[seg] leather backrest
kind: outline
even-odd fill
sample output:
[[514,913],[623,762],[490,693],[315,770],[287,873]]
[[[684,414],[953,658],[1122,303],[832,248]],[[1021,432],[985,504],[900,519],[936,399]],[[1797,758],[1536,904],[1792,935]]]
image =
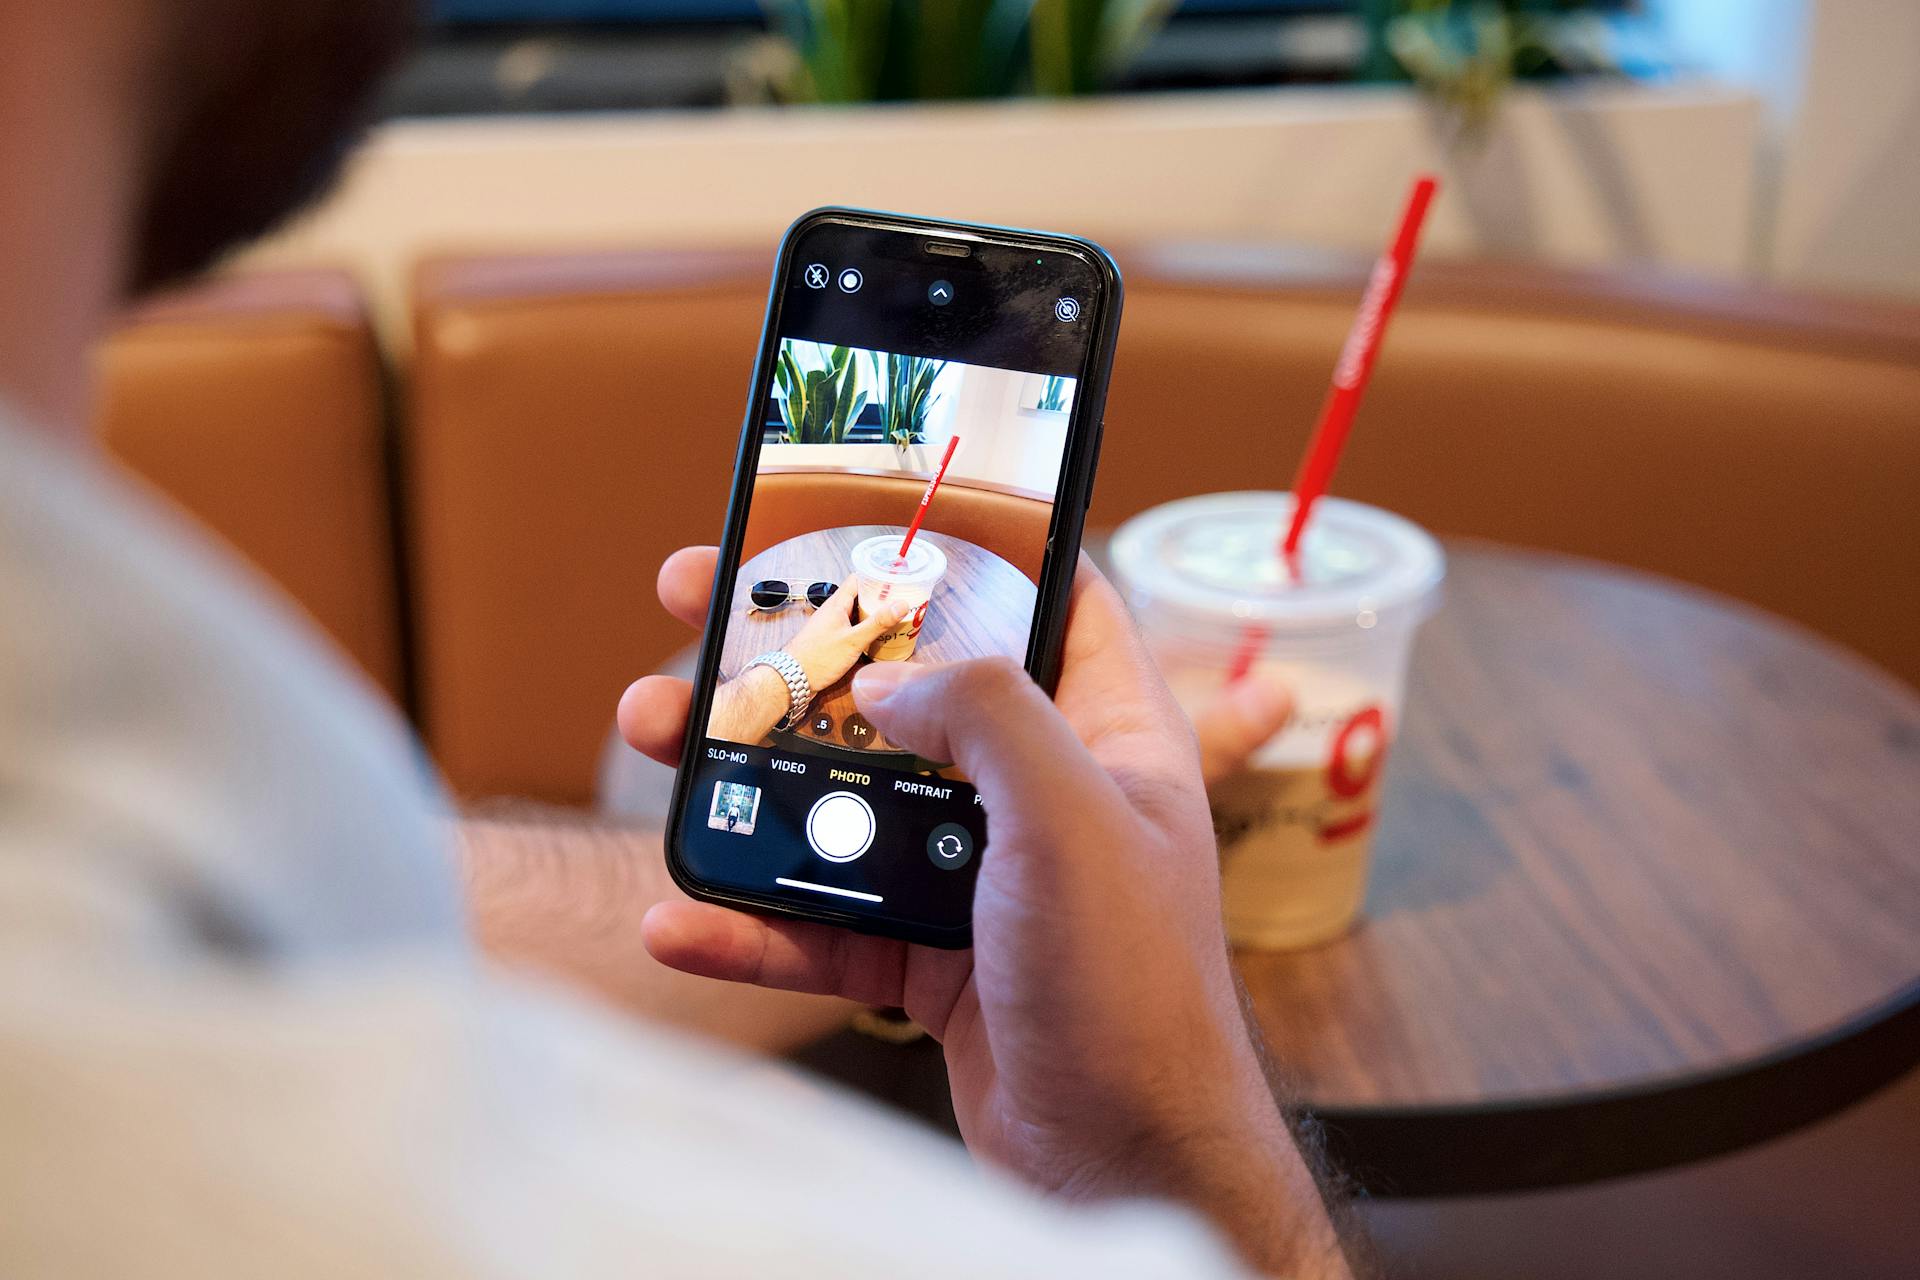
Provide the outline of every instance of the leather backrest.
[[[758,478],[744,540],[743,559],[789,538],[833,525],[907,525],[925,490],[925,480],[822,471],[762,475]],[[1038,582],[1052,515],[1052,504],[948,481],[943,484],[922,525],[927,531],[948,534],[995,553]]]
[[515,794],[569,802],[588,798],[596,760],[622,688],[695,638],[658,606],[653,588],[658,567],[672,549],[719,539],[757,339],[767,266],[691,255],[643,254],[540,259],[473,259],[426,262],[416,274],[415,343],[405,446],[421,727],[438,761],[458,791],[480,795]]
[[404,701],[404,670],[391,503],[392,482],[382,361],[351,278],[333,271],[264,273],[222,278],[131,312],[100,352],[98,429],[110,452],[264,571],[390,696]]
[[[1398,509],[1436,530],[1600,557],[1722,591],[1807,623],[1919,683],[1920,309],[1799,298],[1739,287],[1436,263],[1420,267],[1393,328],[1334,491]],[[718,538],[764,301],[768,256],[646,253],[439,261],[420,273],[409,453],[425,728],[442,763],[462,790],[584,799],[620,687],[693,639],[653,602],[653,572],[672,547]],[[1155,502],[1209,490],[1287,485],[1364,282],[1366,263],[1192,248],[1120,252],[1129,294],[1091,526],[1109,528]],[[954,532],[993,546],[986,524]]]
[[[1411,279],[1333,487],[1337,493],[1392,508],[1438,531],[1585,555],[1678,578],[1784,614],[1857,649],[1911,682],[1920,683],[1920,308],[1793,297],[1750,287],[1435,262]],[[1136,283],[1121,338],[1093,519],[1105,523],[1172,496],[1232,487],[1286,487],[1316,414],[1365,275],[1361,268],[1302,267],[1270,253],[1145,254],[1133,257]]]

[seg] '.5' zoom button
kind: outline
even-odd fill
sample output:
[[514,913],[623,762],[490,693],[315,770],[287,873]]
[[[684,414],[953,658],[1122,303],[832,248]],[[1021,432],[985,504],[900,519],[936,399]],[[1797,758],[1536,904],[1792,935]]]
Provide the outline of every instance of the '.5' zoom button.
[[853,792],[837,791],[823,796],[814,803],[806,818],[805,831],[809,844],[818,855],[831,862],[844,863],[854,861],[866,853],[873,843],[876,829],[875,813],[863,798]]

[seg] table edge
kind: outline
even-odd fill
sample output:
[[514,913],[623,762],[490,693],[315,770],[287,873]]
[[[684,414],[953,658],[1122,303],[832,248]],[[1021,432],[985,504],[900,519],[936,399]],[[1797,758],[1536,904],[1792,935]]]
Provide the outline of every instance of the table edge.
[[1380,1197],[1452,1197],[1568,1187],[1683,1165],[1755,1146],[1831,1116],[1900,1078],[1920,1063],[1920,976],[1891,998],[1813,1037],[1725,1067],[1563,1095],[1424,1105],[1300,1107],[1321,1128],[1331,1162],[1362,1191]]

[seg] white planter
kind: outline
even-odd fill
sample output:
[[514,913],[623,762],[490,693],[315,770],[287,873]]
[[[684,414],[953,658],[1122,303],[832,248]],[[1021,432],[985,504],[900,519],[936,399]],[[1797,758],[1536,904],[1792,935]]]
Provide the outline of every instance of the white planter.
[[297,228],[254,253],[255,261],[351,262],[371,286],[389,329],[403,333],[405,273],[422,253],[455,249],[747,244],[767,249],[794,215],[817,204],[846,203],[1084,232],[1118,244],[1152,238],[1263,239],[1375,251],[1413,172],[1432,166],[1451,179],[1428,232],[1429,250],[1445,254],[1494,253],[1594,264],[1625,260],[1732,274],[1748,260],[1762,107],[1754,95],[1709,84],[1651,85],[1620,83],[1515,90],[1482,152],[1457,164],[1440,155],[1430,115],[1412,91],[1389,88],[1307,88],[1137,96],[1070,103],[1045,102],[406,122],[384,127],[359,154],[344,190]]

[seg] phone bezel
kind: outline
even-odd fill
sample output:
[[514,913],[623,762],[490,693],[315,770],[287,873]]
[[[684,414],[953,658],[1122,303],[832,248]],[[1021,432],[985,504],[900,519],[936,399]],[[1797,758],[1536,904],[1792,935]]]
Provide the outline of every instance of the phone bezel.
[[762,914],[834,924],[860,932],[952,949],[971,946],[971,924],[953,927],[862,914],[755,893],[735,886],[709,883],[687,869],[680,846],[691,800],[694,770],[706,741],[705,728],[715,690],[734,573],[743,548],[748,503],[756,480],[763,429],[759,416],[770,392],[780,336],[782,307],[798,241],[812,228],[830,222],[917,237],[928,235],[1070,256],[1093,268],[1101,284],[1088,351],[1069,423],[1059,497],[1054,505],[1025,668],[1051,697],[1057,684],[1069,601],[1104,430],[1106,398],[1124,295],[1118,266],[1101,246],[1085,238],[1023,229],[830,206],[811,210],[792,223],[781,237],[736,458],[726,520],[694,685],[687,737],[676,774],[665,838],[667,867],[674,883],[693,898]]

